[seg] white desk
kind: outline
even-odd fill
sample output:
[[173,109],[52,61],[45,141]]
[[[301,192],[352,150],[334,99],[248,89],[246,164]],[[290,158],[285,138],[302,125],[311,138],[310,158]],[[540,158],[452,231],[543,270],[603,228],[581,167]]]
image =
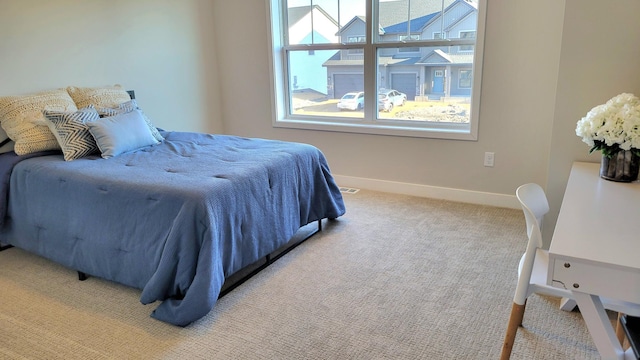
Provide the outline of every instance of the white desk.
[[601,179],[599,175],[599,164],[575,162],[573,165],[549,250],[549,261],[548,284],[572,290],[582,315],[599,352],[603,359],[616,359],[635,358],[630,348],[625,354],[622,349],[600,300],[599,296],[636,303],[640,303],[640,182],[619,183]]

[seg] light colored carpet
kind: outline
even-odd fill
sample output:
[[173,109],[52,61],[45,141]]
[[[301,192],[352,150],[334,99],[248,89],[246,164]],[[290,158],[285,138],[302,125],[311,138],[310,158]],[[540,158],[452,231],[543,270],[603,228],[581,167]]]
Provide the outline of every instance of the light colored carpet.
[[[144,306],[139,303],[140,291],[96,278],[80,282],[75,272],[15,248],[0,253],[0,358],[7,359],[498,359],[515,286],[517,263],[527,241],[522,211],[366,191],[356,193],[345,195],[347,214],[339,220],[325,224],[324,230],[224,297],[206,317],[183,329],[151,319],[149,314],[157,304]],[[523,327],[519,329],[511,359],[599,359],[596,349],[578,312],[561,312],[558,299],[534,295],[529,299]]]

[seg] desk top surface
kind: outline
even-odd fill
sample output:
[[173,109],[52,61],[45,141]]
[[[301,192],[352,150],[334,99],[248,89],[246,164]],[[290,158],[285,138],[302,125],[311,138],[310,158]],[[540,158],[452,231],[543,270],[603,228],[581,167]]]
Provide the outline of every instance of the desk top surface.
[[575,162],[573,165],[549,250],[550,255],[568,257],[632,268],[640,270],[640,182],[620,183],[602,179],[599,175],[599,164],[593,163]]

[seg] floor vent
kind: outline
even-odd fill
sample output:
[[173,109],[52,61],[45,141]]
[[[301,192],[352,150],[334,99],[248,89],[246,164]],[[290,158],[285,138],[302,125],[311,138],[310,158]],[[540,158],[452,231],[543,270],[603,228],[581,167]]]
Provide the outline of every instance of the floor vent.
[[340,192],[343,193],[349,194],[353,194],[357,193],[360,189],[344,187],[340,187]]

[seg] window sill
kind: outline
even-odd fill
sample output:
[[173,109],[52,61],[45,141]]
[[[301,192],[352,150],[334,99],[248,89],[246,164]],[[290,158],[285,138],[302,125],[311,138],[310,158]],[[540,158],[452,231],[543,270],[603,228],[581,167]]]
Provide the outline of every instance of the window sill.
[[354,121],[336,122],[335,118],[328,121],[321,118],[316,118],[312,120],[304,119],[282,119],[273,121],[273,126],[277,128],[284,128],[323,131],[354,133],[393,136],[443,139],[477,141],[477,132],[473,131],[468,123],[463,124],[439,123],[417,124],[413,126],[405,121],[400,124],[393,124],[390,122],[383,122],[369,123]]

